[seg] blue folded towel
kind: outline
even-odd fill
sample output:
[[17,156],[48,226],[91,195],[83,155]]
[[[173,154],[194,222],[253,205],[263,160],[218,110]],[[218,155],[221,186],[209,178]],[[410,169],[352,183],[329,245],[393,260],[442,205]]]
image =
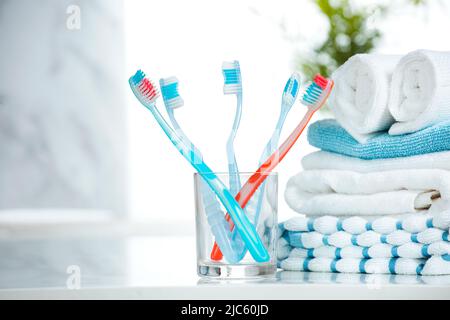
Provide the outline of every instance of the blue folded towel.
[[410,134],[390,136],[387,132],[383,132],[370,139],[364,144],[360,144],[333,119],[328,119],[315,122],[309,126],[308,133],[308,140],[311,145],[320,149],[366,160],[385,158],[390,158],[403,157],[450,150],[450,122],[444,122]]

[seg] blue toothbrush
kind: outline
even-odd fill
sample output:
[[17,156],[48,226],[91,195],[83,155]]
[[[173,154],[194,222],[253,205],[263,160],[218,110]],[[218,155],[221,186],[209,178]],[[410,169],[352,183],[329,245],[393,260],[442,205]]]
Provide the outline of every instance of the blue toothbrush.
[[[205,212],[211,231],[225,258],[231,263],[237,263],[238,261],[237,249],[233,247],[233,243],[231,239],[231,231],[228,222],[225,220],[224,213],[221,209],[213,190],[209,188],[206,182],[202,181],[200,188],[202,195],[202,200],[204,204]],[[200,151],[196,149],[194,145],[184,132],[178,122],[175,116],[174,110],[183,106],[184,102],[178,91],[179,83],[177,77],[171,77],[160,80],[160,87],[165,107],[170,120],[174,129],[181,137],[184,143],[192,147],[200,157],[202,157]]]
[[170,140],[178,150],[191,164],[196,170],[201,175],[208,185],[215,193],[230,215],[238,231],[255,261],[260,262],[265,262],[269,261],[270,257],[253,225],[248,219],[243,210],[226,187],[207,165],[193,147],[187,145],[167,123],[155,105],[156,101],[159,96],[159,92],[150,80],[146,79],[143,72],[140,69],[136,74],[129,79],[129,85],[136,97],[152,114],[162,129]]
[[229,172],[229,180],[230,190],[233,195],[237,194],[241,188],[241,185],[238,167],[235,155],[234,146],[234,142],[237,131],[239,127],[242,111],[242,81],[239,62],[237,61],[233,61],[229,62],[223,62],[222,68],[224,79],[224,88],[223,90],[225,95],[231,94],[236,95],[237,103],[236,111],[231,132],[227,141],[227,145],[226,146]]

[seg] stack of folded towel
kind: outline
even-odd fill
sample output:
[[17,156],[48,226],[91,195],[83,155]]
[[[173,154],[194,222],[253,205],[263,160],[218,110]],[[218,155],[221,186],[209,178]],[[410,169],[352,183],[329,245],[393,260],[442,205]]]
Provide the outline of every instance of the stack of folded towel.
[[302,159],[303,171],[291,178],[287,185],[285,196],[288,205],[303,216],[294,218],[281,224],[278,245],[279,266],[285,270],[328,272],[413,274],[426,275],[450,274],[450,245],[448,232],[450,225],[450,53],[419,50],[402,57],[365,54],[352,57],[333,74],[336,86],[328,102],[337,120],[322,120],[311,125],[308,131],[308,143],[322,150],[308,155]]

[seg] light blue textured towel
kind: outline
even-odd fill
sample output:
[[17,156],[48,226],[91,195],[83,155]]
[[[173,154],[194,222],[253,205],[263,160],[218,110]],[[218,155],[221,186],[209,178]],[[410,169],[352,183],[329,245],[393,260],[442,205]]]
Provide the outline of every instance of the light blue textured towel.
[[336,120],[330,119],[315,122],[309,126],[308,133],[308,140],[311,145],[320,149],[340,154],[367,160],[376,159],[403,157],[450,150],[450,122],[446,122],[409,134],[393,136],[384,131],[376,136],[370,139],[364,144],[359,143],[338,124]]

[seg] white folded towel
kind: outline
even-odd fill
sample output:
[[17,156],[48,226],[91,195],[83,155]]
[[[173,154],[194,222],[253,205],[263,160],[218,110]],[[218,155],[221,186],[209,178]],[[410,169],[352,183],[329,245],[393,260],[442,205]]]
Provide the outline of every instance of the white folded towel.
[[395,122],[388,109],[389,90],[392,73],[401,56],[391,55],[369,54],[357,54],[351,58],[339,68],[334,73],[332,77],[335,82],[335,87],[329,99],[329,104],[338,122],[360,143],[365,143],[376,132],[386,130]]
[[450,119],[450,52],[441,52],[425,50],[418,50],[410,53],[403,57],[396,67],[392,76],[392,81],[390,90],[389,107],[390,112],[396,121],[389,130],[389,134],[396,135],[414,132],[442,121]]
[[321,170],[325,169],[330,170],[349,170],[362,173],[381,171],[408,169],[437,169],[450,170],[450,151],[438,152],[406,157],[383,159],[366,160],[342,155],[335,153],[323,151],[317,151],[303,157],[302,162],[302,166],[304,170]]
[[368,173],[357,173],[353,171],[335,170],[309,170],[303,171],[289,179],[285,192],[285,200],[291,208],[299,213],[313,216],[332,215],[338,216],[359,215],[378,215],[411,213],[431,207],[436,199],[441,198],[446,201],[450,199],[450,171],[435,169],[419,169],[417,170],[398,170]]

